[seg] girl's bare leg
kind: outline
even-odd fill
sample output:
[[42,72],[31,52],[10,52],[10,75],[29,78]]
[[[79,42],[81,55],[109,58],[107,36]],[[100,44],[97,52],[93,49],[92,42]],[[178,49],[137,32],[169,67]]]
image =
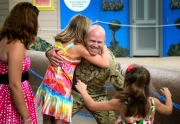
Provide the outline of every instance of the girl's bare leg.
[[69,122],[66,122],[62,120],[55,120],[55,124],[69,124]]
[[54,120],[54,117],[47,115],[43,114],[43,124],[53,124]]

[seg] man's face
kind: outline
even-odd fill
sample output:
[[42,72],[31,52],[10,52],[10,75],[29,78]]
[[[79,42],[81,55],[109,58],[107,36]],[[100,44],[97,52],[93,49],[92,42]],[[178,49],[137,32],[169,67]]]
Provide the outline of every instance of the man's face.
[[90,54],[94,56],[95,55],[99,53],[102,49],[105,43],[105,35],[102,33],[95,30],[93,30],[87,34],[84,39],[86,44],[86,48],[89,52]]

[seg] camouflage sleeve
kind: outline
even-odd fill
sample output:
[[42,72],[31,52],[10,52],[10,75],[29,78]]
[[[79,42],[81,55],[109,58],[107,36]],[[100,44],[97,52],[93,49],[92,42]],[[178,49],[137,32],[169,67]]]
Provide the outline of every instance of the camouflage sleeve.
[[123,89],[124,85],[124,72],[122,68],[121,69],[121,64],[115,61],[117,60],[115,59],[114,55],[110,55],[112,56],[112,61],[110,65],[111,70],[110,73],[110,81],[113,85],[117,91],[119,91]]
[[114,73],[113,71],[110,77],[110,81],[114,86],[117,91],[119,91],[123,89],[124,85],[124,72],[121,67],[120,63],[116,63],[116,66],[114,68],[116,69],[113,69]]
[[47,48],[45,52],[45,56],[47,57],[47,52],[52,49],[53,49],[53,46],[51,46]]

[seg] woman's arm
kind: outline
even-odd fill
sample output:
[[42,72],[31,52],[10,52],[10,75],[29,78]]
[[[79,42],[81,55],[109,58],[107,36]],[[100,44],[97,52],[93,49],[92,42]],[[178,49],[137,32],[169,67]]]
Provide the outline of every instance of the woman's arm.
[[[88,61],[98,66],[103,68],[107,68],[109,67],[110,59],[110,55],[106,45],[104,45],[102,49],[102,53],[101,55],[97,54],[93,56],[92,55],[91,56],[89,52],[85,47],[85,46],[78,44],[80,45],[76,45],[76,48],[79,55]],[[100,50],[99,52],[101,52]]]
[[118,110],[118,107],[120,107],[120,103],[118,99],[113,99],[109,101],[98,102],[94,101],[91,97],[87,92],[86,90],[87,86],[87,85],[82,82],[79,80],[78,80],[77,84],[75,86],[76,88],[82,96],[83,99],[86,105],[90,110],[95,111],[107,111],[114,110]]
[[155,103],[155,108],[158,112],[162,114],[169,115],[172,113],[173,107],[171,96],[171,94],[168,88],[165,87],[165,88],[160,89],[160,90],[164,95],[166,98],[166,102],[167,103],[163,104],[156,98],[153,98]]
[[30,118],[30,115],[26,106],[25,100],[24,98],[23,91],[21,85],[21,78],[22,74],[23,60],[26,55],[25,54],[25,48],[21,41],[14,43],[9,44],[9,47],[7,55],[8,67],[8,71],[9,85],[11,92],[12,98],[18,110],[24,121]]

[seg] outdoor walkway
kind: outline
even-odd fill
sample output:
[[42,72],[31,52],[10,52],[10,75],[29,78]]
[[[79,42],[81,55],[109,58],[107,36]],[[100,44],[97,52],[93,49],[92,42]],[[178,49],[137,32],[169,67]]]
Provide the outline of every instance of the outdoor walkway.
[[[122,65],[125,64],[131,64],[135,63],[136,64],[140,64],[144,66],[159,68],[162,68],[171,70],[180,71],[180,57],[173,57],[153,58],[147,57],[143,58],[139,58],[135,57],[137,58],[117,58],[117,61],[121,63]],[[72,119],[72,123],[70,124],[97,124],[94,118],[90,118],[78,115],[75,115]],[[42,117],[40,113],[39,108],[37,111],[39,120],[39,124],[42,124]]]

